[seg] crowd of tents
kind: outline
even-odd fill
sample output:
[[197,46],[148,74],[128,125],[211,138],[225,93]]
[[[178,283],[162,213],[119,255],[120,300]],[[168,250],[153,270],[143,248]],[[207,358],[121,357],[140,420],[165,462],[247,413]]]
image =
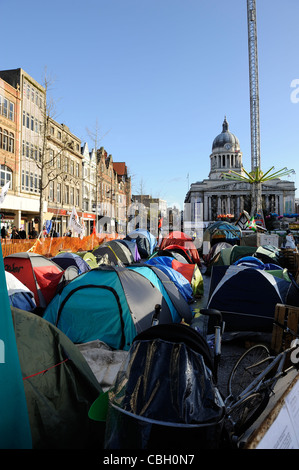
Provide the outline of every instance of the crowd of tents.
[[[118,366],[130,350],[135,338],[150,328],[156,321],[161,325],[185,324],[192,325],[195,316],[194,303],[205,294],[207,307],[221,310],[224,314],[227,330],[271,331],[275,307],[279,303],[299,306],[298,287],[294,279],[281,263],[280,250],[272,246],[248,247],[235,244],[236,229],[231,237],[214,245],[203,261],[191,237],[181,232],[172,232],[157,245],[157,239],[147,230],[137,229],[125,238],[107,241],[91,251],[74,253],[62,252],[51,258],[31,252],[22,252],[4,257],[5,274],[20,358],[34,448],[85,448],[102,439],[103,428],[87,418],[91,405],[114,380],[108,376],[116,359]],[[210,276],[209,292],[204,292],[203,272]],[[97,379],[89,364],[103,364]]]

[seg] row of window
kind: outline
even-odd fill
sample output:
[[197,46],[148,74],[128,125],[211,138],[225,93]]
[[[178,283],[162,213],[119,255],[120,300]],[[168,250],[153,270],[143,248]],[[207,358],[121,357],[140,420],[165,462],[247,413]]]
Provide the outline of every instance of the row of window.
[[29,158],[36,161],[41,162],[42,158],[42,151],[41,147],[39,147],[30,142],[22,140],[22,156]]
[[36,118],[25,111],[23,111],[23,120],[22,122],[24,127],[39,134],[42,134],[42,122],[40,121]]
[[[79,206],[80,200],[80,194],[79,189],[73,187],[66,184],[62,186],[62,183],[56,183],[56,191],[55,193],[54,181],[49,182],[49,194],[48,199],[50,202],[54,202],[73,205]],[[61,193],[63,189],[63,194]]]
[[1,95],[0,96],[0,115],[4,116],[5,117],[14,122],[15,116],[15,104],[6,98]]
[[[74,140],[71,140],[69,143],[70,147],[74,150],[75,148],[78,153],[80,151],[80,147],[78,143],[75,144]],[[62,140],[62,133],[58,128],[56,132],[56,137],[58,140]],[[49,132],[51,136],[55,137],[55,130],[54,126],[50,126]]]
[[[66,204],[80,206],[80,192],[78,188],[75,188],[69,185],[56,182],[55,186],[53,180],[49,184],[49,194],[48,198],[49,202],[53,202]],[[22,190],[36,194],[40,192],[40,187],[41,179],[39,175],[28,170],[22,170],[21,185]],[[12,185],[12,172],[8,166],[4,165],[0,165],[0,186],[3,187],[9,180]],[[83,200],[83,209],[88,212],[89,209],[89,201]],[[121,199],[118,201],[121,202]],[[84,189],[86,190],[86,186]]]
[[56,166],[57,169],[62,169],[64,172],[76,177],[80,177],[80,167],[79,163],[67,157],[62,155],[60,151],[55,155],[54,149],[50,149],[49,152],[49,160],[52,164],[52,166]]
[[40,175],[36,174],[37,173],[30,172],[27,170],[22,170],[21,186],[22,190],[34,193],[39,193],[40,189],[40,179],[41,181]]
[[30,85],[29,83],[25,83],[24,86],[24,96],[33,103],[34,103],[40,108],[42,108],[43,104],[43,99],[42,95],[35,87]]
[[[79,189],[73,187],[66,184],[62,186],[62,183],[56,183],[56,193],[54,187],[54,183],[52,180],[49,184],[49,193],[48,200],[52,202],[62,203],[66,204],[75,205],[79,206],[80,198],[80,194]],[[22,170],[22,178],[21,182],[22,190],[37,194],[41,191],[39,190],[40,186],[41,179],[39,175],[35,173],[31,172],[27,170]],[[1,180],[2,178],[2,171],[1,173]]]
[[15,151],[15,137],[13,133],[1,128],[0,126],[0,149],[2,149],[11,153],[14,153]]

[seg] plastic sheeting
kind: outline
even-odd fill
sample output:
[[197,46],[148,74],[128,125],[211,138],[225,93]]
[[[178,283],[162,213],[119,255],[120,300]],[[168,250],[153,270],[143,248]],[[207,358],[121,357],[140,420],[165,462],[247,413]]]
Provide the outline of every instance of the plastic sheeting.
[[145,449],[159,448],[163,449],[196,448],[214,448],[218,447],[224,412],[224,405],[220,394],[213,381],[212,372],[206,367],[202,355],[189,348],[182,342],[165,341],[157,338],[153,340],[144,340],[134,342],[109,394],[109,406],[106,424],[105,443],[105,448],[116,449],[134,448]]

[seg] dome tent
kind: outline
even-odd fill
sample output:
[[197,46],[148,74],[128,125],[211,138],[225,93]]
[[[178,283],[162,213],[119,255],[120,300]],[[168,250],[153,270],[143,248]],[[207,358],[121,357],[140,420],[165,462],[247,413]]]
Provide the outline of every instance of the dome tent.
[[76,266],[78,269],[78,273],[80,274],[87,271],[91,269],[89,265],[82,257],[75,253],[69,252],[61,252],[56,255],[56,256],[51,258],[52,260],[53,261],[63,269],[67,269],[70,266]]
[[160,323],[171,323],[182,320],[177,312],[178,318],[173,318],[172,313],[174,308],[153,283],[143,276],[129,268],[109,265],[104,265],[82,274],[67,284],[61,292],[55,296],[45,310],[44,319],[55,325],[62,331],[75,343],[84,343],[98,339],[104,342],[109,346],[116,349],[128,349],[136,334],[151,326],[156,305],[161,305],[160,318]]
[[140,257],[144,259],[147,258],[152,255],[157,244],[157,241],[155,237],[148,231],[144,229],[140,229],[138,228],[128,234],[125,238],[125,240],[132,241],[136,242],[140,256]]
[[232,265],[228,266],[214,266],[212,272],[209,297],[207,308],[221,310],[225,326],[226,331],[250,331],[271,332],[273,328],[273,323],[276,305],[288,303],[288,296],[291,283],[284,278],[279,278],[267,271],[253,267],[238,265]]
[[[216,242],[227,242],[233,244],[238,244],[242,236],[241,228],[237,226],[228,222],[222,221],[216,221],[208,226],[205,231],[203,237],[203,241]],[[224,239],[219,240],[218,236],[220,236]]]

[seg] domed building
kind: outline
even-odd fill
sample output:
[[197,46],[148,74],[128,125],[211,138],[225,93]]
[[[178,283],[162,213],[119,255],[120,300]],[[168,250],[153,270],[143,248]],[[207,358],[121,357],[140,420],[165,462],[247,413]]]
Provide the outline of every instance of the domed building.
[[[210,170],[208,179],[192,183],[185,199],[184,223],[189,221],[189,227],[190,231],[206,227],[210,222],[218,220],[220,215],[230,215],[230,219],[234,221],[238,219],[243,210],[251,213],[251,185],[244,181],[239,181],[225,180],[222,175],[231,171],[245,175],[242,162],[242,154],[238,138],[229,130],[229,125],[225,116],[222,126],[222,132],[214,138],[212,145],[212,152],[210,155]],[[262,201],[264,216],[270,213],[276,213],[281,216],[284,213],[293,213],[295,206],[295,191],[294,182],[278,179],[262,183]]]

